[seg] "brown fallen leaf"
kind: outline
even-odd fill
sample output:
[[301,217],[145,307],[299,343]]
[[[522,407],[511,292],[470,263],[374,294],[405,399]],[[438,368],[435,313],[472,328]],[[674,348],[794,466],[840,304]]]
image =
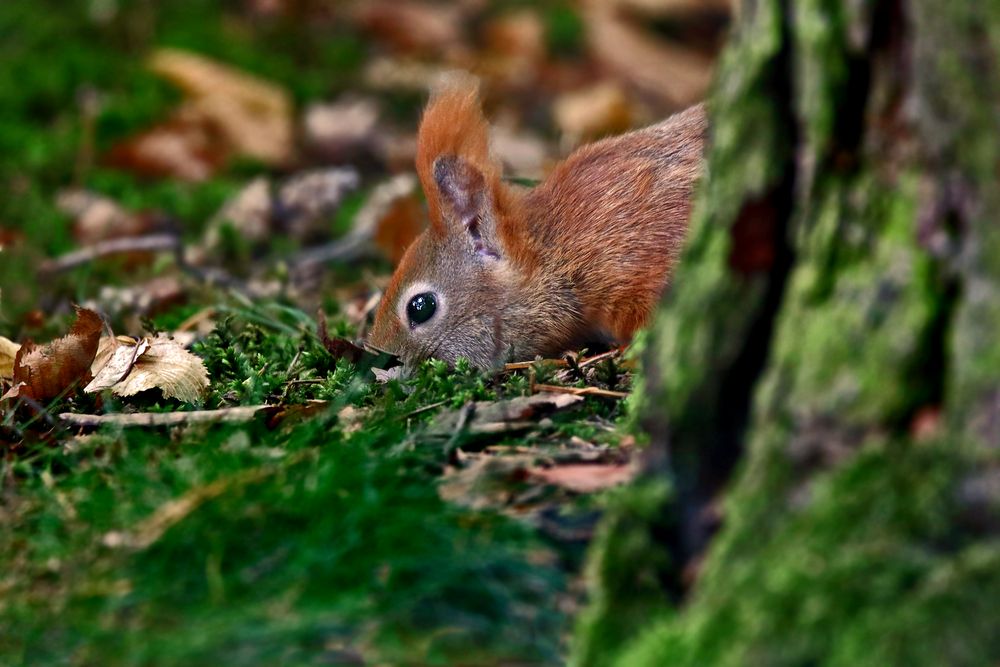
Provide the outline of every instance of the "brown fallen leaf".
[[85,378],[89,376],[91,364],[97,352],[100,336],[104,326],[102,318],[94,311],[77,307],[75,321],[68,334],[45,345],[39,346],[30,341],[25,342],[16,352],[13,366],[12,379],[14,386],[0,398],[25,397],[40,401],[54,398]]
[[311,153],[330,163],[345,163],[353,161],[359,156],[370,150],[376,138],[379,111],[376,102],[370,98],[349,97],[334,102],[313,104],[306,108],[302,122],[303,146]]
[[207,122],[204,116],[190,109],[185,109],[178,112],[168,120],[155,126],[112,147],[105,160],[110,165],[143,176],[154,178],[174,178],[191,182],[203,182],[216,173],[230,157],[231,149]]
[[136,343],[137,349],[132,361],[130,370],[116,383],[108,384],[108,380],[114,377],[116,371],[128,364],[128,349],[118,354],[113,352],[108,363],[116,365],[108,375],[102,378],[102,383],[87,387],[86,391],[92,393],[108,387],[117,396],[127,397],[149,389],[159,388],[166,398],[174,398],[187,403],[200,403],[209,384],[207,371],[201,359],[183,348],[181,344],[162,334],[155,338],[148,338]]
[[123,336],[115,337],[108,336],[101,339],[97,355],[91,367],[91,372],[94,376],[92,380],[83,390],[87,393],[92,393],[110,388],[122,381],[132,371],[137,359],[149,349],[150,345],[147,339],[138,340]]
[[709,87],[714,66],[712,57],[680,43],[658,38],[641,27],[645,17],[636,18],[629,16],[628,10],[642,9],[645,14],[675,12],[678,8],[672,3],[637,3],[633,0],[587,0],[584,5],[583,17],[587,28],[587,39],[590,51],[600,63],[634,88],[656,99],[666,108],[681,109],[702,99]]
[[556,99],[553,105],[553,116],[567,146],[573,146],[583,141],[605,135],[620,133],[630,128],[636,120],[636,115],[623,88],[615,82],[605,81],[593,85],[587,88],[566,93]]
[[458,3],[430,3],[413,0],[370,0],[355,5],[354,20],[376,39],[399,53],[431,55],[448,55],[465,49],[463,41],[464,8]]
[[330,336],[328,332],[325,313],[320,310],[317,314],[317,333],[324,347],[330,354],[333,358],[338,360],[342,358],[346,359],[355,364],[369,352],[347,339],[339,337]]
[[0,336],[0,379],[12,379],[13,375],[14,361],[17,353],[21,346],[5,337]]
[[202,56],[176,49],[159,49],[150,58],[150,68],[179,87],[189,97],[188,106],[194,113],[207,121],[224,139],[237,155],[249,157],[273,166],[285,164],[291,157],[294,141],[292,102],[289,93],[277,85]]
[[573,463],[571,464],[562,464],[547,468],[539,467],[531,467],[528,471],[531,476],[547,483],[556,485],[577,493],[591,493],[622,484],[631,480],[636,472],[635,466],[630,464],[610,463]]
[[56,199],[56,205],[59,210],[70,217],[73,222],[73,235],[79,245],[88,245],[111,238],[120,238],[124,236],[134,236],[147,233],[153,229],[154,225],[150,217],[130,211],[114,200],[92,191],[78,188],[71,188],[58,192]]
[[335,213],[348,193],[360,186],[360,176],[356,170],[347,167],[307,171],[297,174],[277,185],[264,177],[256,178],[228,200],[209,222],[202,251],[216,248],[220,245],[223,229],[228,226],[238,233],[241,238],[252,243],[268,243],[277,233],[302,241],[321,235],[328,227],[329,218]]
[[360,185],[360,175],[355,169],[348,167],[322,169],[302,172],[294,175],[280,185],[276,194],[278,214],[274,216],[281,232],[297,240],[308,240],[317,236],[328,230],[330,217],[337,211],[347,194],[357,189]]

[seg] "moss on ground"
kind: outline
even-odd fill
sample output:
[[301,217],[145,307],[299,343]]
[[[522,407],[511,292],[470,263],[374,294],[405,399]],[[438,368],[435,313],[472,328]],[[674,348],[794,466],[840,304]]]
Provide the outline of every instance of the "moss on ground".
[[[0,664],[202,665],[349,664],[362,660],[384,664],[559,664],[565,651],[572,578],[581,561],[580,547],[546,540],[529,526],[494,511],[466,509],[440,499],[437,488],[451,451],[415,437],[435,413],[470,402],[520,395],[529,391],[526,375],[490,381],[464,364],[454,370],[430,361],[406,381],[375,385],[368,369],[330,356],[318,338],[313,318],[288,301],[262,299],[253,303],[219,289],[202,288],[186,304],[156,315],[145,327],[169,331],[207,305],[215,310],[218,327],[194,346],[213,380],[202,408],[274,404],[292,406],[283,421],[165,429],[104,428],[86,436],[41,427],[22,410],[0,415],[0,524]],[[80,165],[84,128],[79,100],[95,93],[101,105],[93,136],[98,156],[123,139],[154,124],[179,102],[177,93],[144,69],[144,59],[154,46],[184,47],[287,85],[297,104],[331,98],[357,83],[368,46],[348,28],[250,20],[236,4],[209,1],[113,3],[113,20],[100,18],[101,2],[0,2],[0,232],[13,234],[0,260],[0,325],[7,336],[46,339],[66,331],[68,314],[48,311],[61,295],[83,302],[105,285],[135,285],[165,269],[161,264],[131,272],[116,263],[78,269],[42,284],[32,279],[39,260],[74,249],[69,222],[55,206],[56,191],[73,183],[111,197],[130,209],[168,211],[187,240],[199,239],[206,220],[260,167],[240,164],[201,184],[145,180],[98,164]],[[190,410],[149,391],[127,400],[77,394],[45,405],[48,413]],[[539,438],[599,437],[620,414],[614,402],[590,401],[573,416],[556,415]],[[563,5],[550,19],[557,40],[570,51],[578,40]],[[331,335],[354,335],[338,303],[327,297]],[[340,232],[362,201],[359,194],[331,224]],[[418,95],[393,110],[415,123]],[[111,318],[117,332],[138,334],[137,323]],[[44,322],[22,325],[34,308],[41,308]],[[296,417],[312,401],[326,401],[325,408]],[[460,433],[448,445],[465,444]]]

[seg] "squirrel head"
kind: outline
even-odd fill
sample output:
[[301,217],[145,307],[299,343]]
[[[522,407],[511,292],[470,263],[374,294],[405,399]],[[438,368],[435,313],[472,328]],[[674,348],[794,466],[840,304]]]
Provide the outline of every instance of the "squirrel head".
[[501,166],[489,156],[488,125],[480,109],[477,82],[469,76],[452,75],[435,91],[422,118],[418,136],[416,167],[427,202],[430,225],[405,252],[384,294],[366,343],[371,347],[398,356],[409,366],[432,356],[453,363],[463,356],[476,366],[487,370],[502,363],[507,353],[502,334],[504,304],[508,302],[512,276],[507,239],[518,196],[501,180]]

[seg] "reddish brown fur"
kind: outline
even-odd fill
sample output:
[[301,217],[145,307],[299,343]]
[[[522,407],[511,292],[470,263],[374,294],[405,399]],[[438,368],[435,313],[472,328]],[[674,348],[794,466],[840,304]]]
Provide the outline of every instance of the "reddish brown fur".
[[[414,361],[425,356],[468,357],[483,368],[502,362],[505,356],[528,357],[552,354],[604,335],[625,343],[646,322],[668,280],[684,239],[690,212],[693,188],[700,171],[706,124],[704,108],[698,105],[655,126],[585,146],[561,163],[544,183],[527,192],[502,183],[500,165],[489,156],[488,126],[479,108],[475,83],[469,79],[454,79],[429,102],[418,136],[417,170],[428,200],[431,228],[406,252],[387,290],[372,330],[371,344]],[[498,250],[496,260],[478,257],[464,243],[468,229],[455,223],[455,216],[435,179],[435,162],[446,156],[458,156],[482,174],[488,202],[476,224],[493,231]],[[433,336],[399,321],[398,310],[404,290],[420,281],[431,281],[457,309]]]
[[440,200],[432,173],[434,161],[442,155],[461,155],[483,174],[491,188],[499,190],[501,183],[501,170],[489,153],[489,126],[481,111],[478,95],[478,85],[475,79],[466,76],[452,75],[433,96],[424,112],[419,130],[416,160],[416,169],[427,200],[431,227],[438,233],[445,233],[442,220]]

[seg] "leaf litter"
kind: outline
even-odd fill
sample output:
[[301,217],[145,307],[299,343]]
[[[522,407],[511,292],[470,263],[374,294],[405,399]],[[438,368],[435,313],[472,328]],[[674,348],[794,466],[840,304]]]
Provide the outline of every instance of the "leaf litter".
[[[181,344],[164,335],[135,339],[123,336],[103,335],[108,329],[100,315],[89,309],[77,307],[75,321],[67,335],[40,347],[29,340],[15,350],[10,380],[14,385],[3,395],[3,399],[24,398],[40,401],[46,401],[73,390],[77,384],[87,381],[84,392],[91,393],[108,390],[116,395],[126,397],[151,389],[159,389],[165,398],[175,398],[186,403],[199,403],[209,385],[207,371],[201,359],[184,349]],[[9,342],[2,347],[8,351],[13,350],[16,344]]]

